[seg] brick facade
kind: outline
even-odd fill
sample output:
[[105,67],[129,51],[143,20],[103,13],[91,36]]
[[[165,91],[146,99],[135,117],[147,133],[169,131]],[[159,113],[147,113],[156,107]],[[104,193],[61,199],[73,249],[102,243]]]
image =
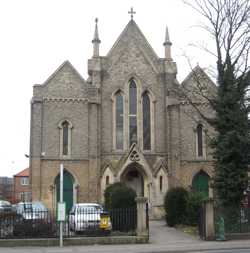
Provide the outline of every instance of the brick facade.
[[14,175],[13,180],[13,201],[14,203],[31,201],[31,192],[30,183],[29,168],[26,169]]

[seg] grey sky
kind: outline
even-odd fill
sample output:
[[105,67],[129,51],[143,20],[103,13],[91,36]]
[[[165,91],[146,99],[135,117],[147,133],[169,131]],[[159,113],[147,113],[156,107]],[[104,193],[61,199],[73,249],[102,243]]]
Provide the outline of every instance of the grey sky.
[[100,55],[106,55],[131,18],[128,12],[132,5],[136,12],[134,19],[149,42],[160,58],[165,56],[163,46],[166,24],[169,28],[170,38],[173,44],[172,49],[173,60],[177,62],[178,70],[178,80],[182,81],[190,70],[183,54],[184,50],[195,66],[197,62],[202,67],[207,67],[214,62],[213,58],[202,51],[187,45],[195,43],[209,44],[209,36],[199,28],[194,26],[200,23],[200,16],[193,10],[183,4],[181,0],[104,0],[21,0],[0,0],[0,67],[1,71],[0,80],[1,87],[0,102],[1,123],[0,127],[1,139],[0,151],[1,163],[0,176],[11,176],[28,166],[28,160],[23,154],[29,154],[30,101],[32,96],[32,85],[43,83],[66,59],[70,61],[83,77],[87,80],[87,61],[92,55],[92,43],[95,17],[99,17],[99,35],[101,40]]

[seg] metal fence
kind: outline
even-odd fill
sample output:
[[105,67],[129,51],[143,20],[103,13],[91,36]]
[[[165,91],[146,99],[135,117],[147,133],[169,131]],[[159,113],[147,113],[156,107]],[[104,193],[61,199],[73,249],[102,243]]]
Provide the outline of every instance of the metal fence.
[[226,234],[243,233],[250,233],[250,209],[249,207],[229,208],[226,209],[218,208],[219,207],[215,208],[215,227],[216,233],[223,222],[222,227],[224,224],[224,229]]
[[[108,212],[103,211],[85,210],[78,210],[77,212],[68,214],[63,225],[64,237],[85,236],[94,236],[118,234],[136,234],[137,220],[137,208],[123,208],[121,209],[113,209]],[[58,223],[54,212],[34,210],[31,212],[25,212],[21,213],[13,212],[8,212],[0,213],[0,239],[16,238],[53,237],[59,237],[59,221]]]

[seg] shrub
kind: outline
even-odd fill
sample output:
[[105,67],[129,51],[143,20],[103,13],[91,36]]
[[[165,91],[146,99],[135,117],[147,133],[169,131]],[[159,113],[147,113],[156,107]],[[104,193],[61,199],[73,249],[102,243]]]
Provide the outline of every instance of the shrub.
[[108,209],[134,207],[136,206],[135,197],[136,199],[136,194],[134,190],[126,186],[125,184],[119,182],[109,185],[106,189],[104,194],[105,202],[105,207]]
[[187,190],[181,187],[175,187],[177,188],[172,188],[166,193],[164,201],[164,205],[166,213],[166,220],[168,225],[170,226],[174,226],[178,224],[185,224],[187,215],[188,195],[188,194]]
[[193,191],[188,193],[187,211],[187,215],[186,224],[189,225],[197,225],[198,223],[199,215],[199,211],[202,203],[207,197],[202,193]]

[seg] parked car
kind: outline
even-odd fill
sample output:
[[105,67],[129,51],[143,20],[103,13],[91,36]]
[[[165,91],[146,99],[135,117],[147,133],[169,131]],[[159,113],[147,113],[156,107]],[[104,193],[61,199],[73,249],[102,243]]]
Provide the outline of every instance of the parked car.
[[96,203],[80,203],[73,205],[73,206],[69,214],[69,226],[71,231],[78,232],[102,232],[106,234],[110,234],[112,227],[111,221],[109,215],[105,212],[104,211],[102,206]]
[[12,204],[11,206],[10,202],[4,200],[0,200],[0,213],[11,212],[12,210]]
[[35,202],[21,202],[16,205],[16,213],[20,215],[26,220],[45,219],[47,219],[49,216],[48,209],[44,206],[42,202],[37,201]]
[[50,217],[48,209],[41,203],[43,202],[21,202],[16,205],[16,217],[13,228],[13,234],[16,235],[22,235],[27,236],[25,235],[40,236],[48,236],[54,233],[55,229],[55,226],[52,221]]

